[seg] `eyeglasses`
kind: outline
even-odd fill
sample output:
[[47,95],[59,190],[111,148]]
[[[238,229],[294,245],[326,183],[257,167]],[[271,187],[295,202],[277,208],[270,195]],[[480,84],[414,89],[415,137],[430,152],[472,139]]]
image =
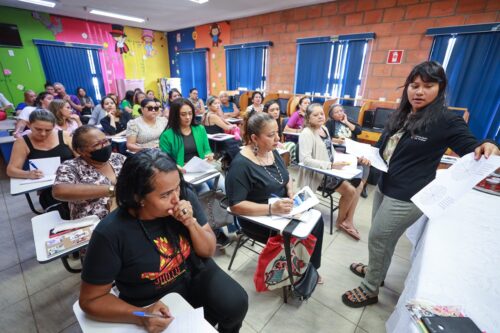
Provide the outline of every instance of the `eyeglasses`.
[[160,109],[160,108],[161,107],[157,106],[152,107],[154,106],[148,106],[145,108],[149,111],[154,111],[152,110],[157,111],[161,110]]
[[101,140],[100,140],[95,143],[91,145],[90,144],[90,148],[94,149],[99,148],[99,149],[105,147],[103,146],[107,146],[110,142],[110,140],[106,138]]

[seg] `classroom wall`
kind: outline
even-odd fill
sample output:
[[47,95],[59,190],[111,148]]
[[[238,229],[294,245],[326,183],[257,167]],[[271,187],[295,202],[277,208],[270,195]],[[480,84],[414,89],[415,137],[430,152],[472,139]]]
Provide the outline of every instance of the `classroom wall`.
[[[110,24],[59,16],[0,6],[1,17],[0,22],[17,24],[23,41],[23,48],[10,48],[0,47],[0,62],[3,67],[9,69],[13,74],[7,75],[0,71],[0,91],[12,102],[16,104],[23,100],[23,93],[22,86],[26,89],[32,89],[38,92],[42,91],[46,79],[36,46],[32,43],[32,39],[54,40],[58,41],[101,45],[100,59],[106,93],[116,91],[116,79],[145,79],[145,89],[151,89],[159,96],[159,92],[156,82],[158,78],[170,76],[170,72],[167,41],[164,33],[125,26],[123,31],[127,35],[126,42],[129,48],[129,52],[121,54],[115,50],[116,42],[110,34],[112,28]],[[14,56],[9,55],[8,50],[14,50]],[[149,38],[152,34],[153,40]]]
[[[32,39],[36,39],[55,40],[54,34],[38,20],[34,19],[31,12],[7,7],[0,7],[1,16],[0,21],[4,23],[17,24],[19,29],[23,45],[23,48],[0,47],[0,91],[11,103],[18,104],[24,99],[24,90],[31,89],[35,91],[41,91],[45,83],[45,77],[42,66],[36,46],[32,43]],[[42,18],[47,23],[48,15],[43,15]],[[12,55],[8,54],[10,50]]]
[[[270,40],[275,44],[270,50],[270,63],[268,77],[268,91],[288,90],[293,93],[296,57],[296,38],[368,32],[376,32],[376,38],[371,46],[373,51],[366,67],[367,78],[364,82],[364,98],[374,98],[385,97],[389,100],[394,100],[401,96],[401,91],[396,88],[401,86],[413,66],[428,59],[433,38],[425,36],[426,29],[433,27],[455,26],[459,25],[485,23],[500,21],[500,0],[455,0],[437,1],[415,0],[341,0],[318,5],[298,8],[234,20],[230,21],[231,31],[231,44]],[[402,65],[386,65],[387,52],[392,49],[404,49]]]

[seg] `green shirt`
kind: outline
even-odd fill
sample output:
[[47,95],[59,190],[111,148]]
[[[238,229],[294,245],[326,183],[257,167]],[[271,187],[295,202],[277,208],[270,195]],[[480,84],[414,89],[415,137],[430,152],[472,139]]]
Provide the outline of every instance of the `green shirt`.
[[[176,133],[172,128],[170,128],[163,132],[160,138],[160,149],[168,154],[176,160],[177,165],[183,167],[185,163],[184,158],[185,155],[184,150],[184,141],[181,134]],[[213,153],[210,148],[206,131],[203,125],[196,125],[191,127],[193,136],[196,145],[198,156],[202,159],[204,159],[206,155]]]
[[138,104],[134,104],[133,109],[132,107],[133,111],[132,114],[133,118],[136,118],[142,115],[141,114],[139,111],[141,108],[142,107]]

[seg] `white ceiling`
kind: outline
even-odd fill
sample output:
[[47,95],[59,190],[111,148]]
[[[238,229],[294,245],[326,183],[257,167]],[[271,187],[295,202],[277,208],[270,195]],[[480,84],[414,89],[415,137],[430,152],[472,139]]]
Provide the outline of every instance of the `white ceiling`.
[[[14,0],[0,0],[0,5],[25,9],[95,21],[119,24],[162,31],[171,31],[203,24],[245,17],[292,8],[327,2],[326,0],[211,0],[207,3],[201,5],[187,0],[93,0],[50,0],[58,3],[54,8],[44,7]],[[84,8],[103,10],[148,19],[143,23],[136,23],[89,14]]]

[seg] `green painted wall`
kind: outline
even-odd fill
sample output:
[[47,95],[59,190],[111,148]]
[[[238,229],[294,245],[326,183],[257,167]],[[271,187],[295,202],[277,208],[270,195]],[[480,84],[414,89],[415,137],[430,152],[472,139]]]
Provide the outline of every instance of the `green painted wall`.
[[[18,89],[18,85],[24,86],[24,89],[31,89],[38,93],[44,89],[45,77],[38,51],[32,40],[34,39],[55,40],[53,33],[49,30],[39,21],[34,19],[31,11],[22,10],[13,8],[0,6],[0,22],[17,25],[22,39],[23,47],[19,48],[0,47],[0,90],[10,102],[14,103],[15,105],[23,100],[23,91]],[[3,70],[8,69],[13,73],[9,76],[5,76]],[[14,51],[14,56],[9,55],[9,50]],[[47,14],[39,14],[43,16]]]

